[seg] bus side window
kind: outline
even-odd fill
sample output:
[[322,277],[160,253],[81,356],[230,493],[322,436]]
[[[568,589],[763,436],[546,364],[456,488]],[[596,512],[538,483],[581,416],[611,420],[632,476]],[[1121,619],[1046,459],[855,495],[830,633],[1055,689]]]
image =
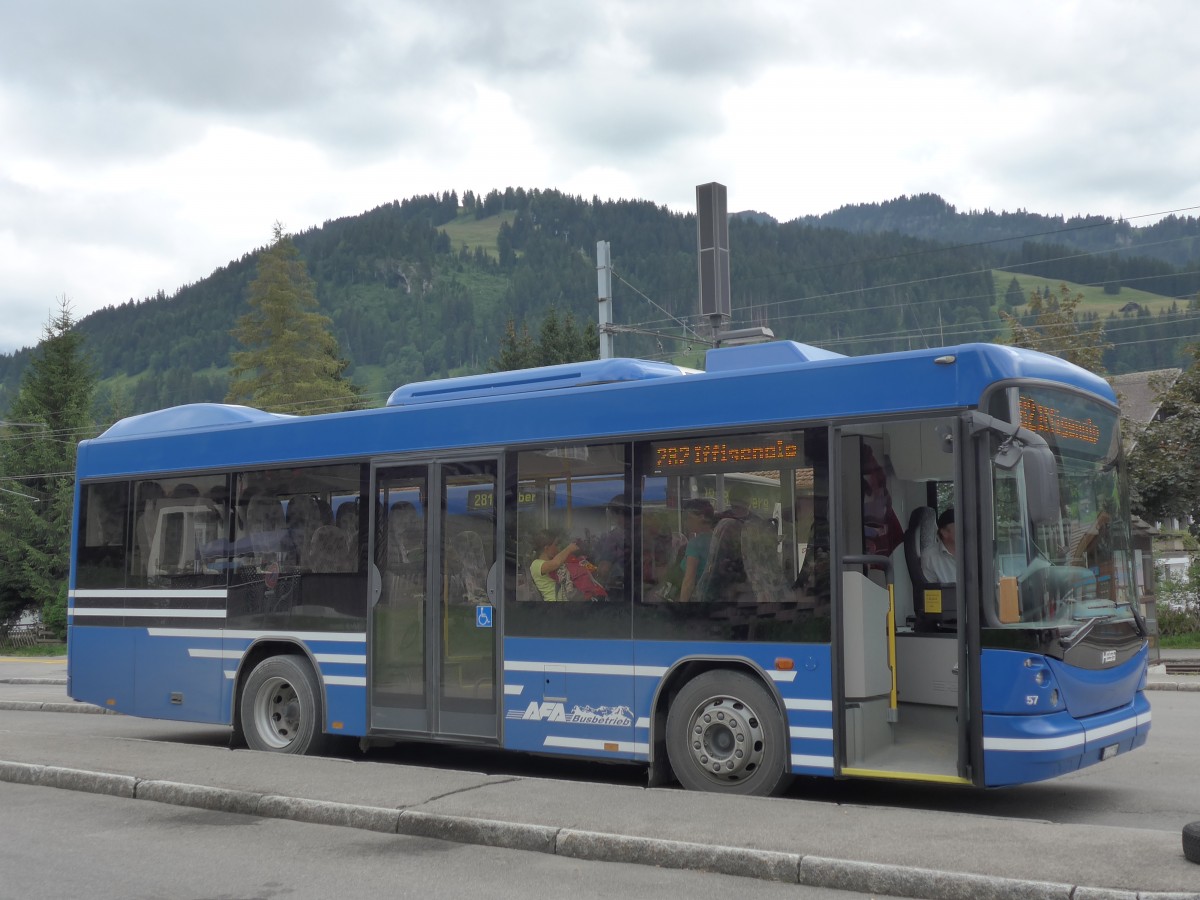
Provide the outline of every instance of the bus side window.
[[82,524],[80,528],[77,565],[78,574],[77,583],[79,587],[124,587],[127,554],[128,504],[129,482],[88,485],[84,493]]

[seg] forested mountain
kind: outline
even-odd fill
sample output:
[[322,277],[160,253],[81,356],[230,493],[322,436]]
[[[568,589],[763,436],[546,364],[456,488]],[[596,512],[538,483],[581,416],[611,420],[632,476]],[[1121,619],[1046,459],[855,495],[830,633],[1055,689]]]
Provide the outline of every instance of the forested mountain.
[[1137,227],[1128,220],[1097,216],[1047,216],[1023,211],[997,213],[991,210],[960,212],[937,194],[902,196],[882,203],[849,205],[819,216],[802,217],[798,222],[859,233],[893,232],[946,243],[987,243],[996,245],[1003,252],[1013,252],[1011,245],[1025,241],[1039,241],[1094,254],[1115,253],[1118,259],[1141,257],[1160,260],[1174,267],[1193,268],[1200,259],[1200,218],[1169,215],[1150,225]]
[[[595,245],[600,239],[612,242],[615,323],[687,337],[684,324],[696,329],[690,355],[688,342],[634,332],[616,336],[618,354],[696,360],[705,331],[696,313],[696,219],[642,200],[600,201],[549,191],[511,188],[486,194],[423,196],[392,202],[360,215],[327,222],[294,236],[355,380],[365,388],[370,405],[404,382],[488,369],[510,318],[534,328],[550,308],[587,322],[596,319]],[[1190,301],[1200,289],[1196,220],[1184,218],[1138,230],[1120,222],[1063,232],[1069,224],[1021,213],[960,214],[935,196],[839,210],[819,218],[780,223],[761,213],[734,214],[729,225],[735,326],[769,325],[778,335],[853,354],[994,338],[1004,333],[997,309],[1023,305],[1028,278],[1014,288],[1009,273],[1028,273],[1048,280],[1103,285],[1114,302],[1104,317],[1115,349],[1105,358],[1110,371],[1126,371],[1180,364],[1183,343],[1200,333],[1200,310]],[[246,287],[255,276],[256,254],[250,253],[169,296],[162,295],[99,310],[79,322],[102,383],[96,416],[102,421],[167,405],[223,398],[233,340],[229,333],[246,308]],[[28,353],[0,356],[0,415],[9,406]],[[1164,303],[1123,302],[1122,285],[1159,295]],[[1107,229],[1110,243],[1090,249],[1077,241],[1095,241]]]

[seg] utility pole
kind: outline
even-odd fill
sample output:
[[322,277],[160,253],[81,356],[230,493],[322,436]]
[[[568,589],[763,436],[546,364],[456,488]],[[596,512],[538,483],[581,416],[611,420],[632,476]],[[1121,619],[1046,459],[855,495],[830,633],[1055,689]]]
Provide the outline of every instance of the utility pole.
[[611,250],[609,241],[598,241],[596,253],[597,259],[599,359],[613,359],[612,295]]

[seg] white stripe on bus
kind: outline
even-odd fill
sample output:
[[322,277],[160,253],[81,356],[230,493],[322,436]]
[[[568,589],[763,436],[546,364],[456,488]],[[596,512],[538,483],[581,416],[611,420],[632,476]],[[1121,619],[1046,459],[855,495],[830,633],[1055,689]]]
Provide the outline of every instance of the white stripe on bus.
[[791,738],[833,740],[833,728],[790,727],[789,732]]
[[667,671],[667,667],[655,666],[642,666],[574,663],[516,661],[506,660],[504,666],[505,671],[544,673],[547,667],[553,667],[550,671],[574,674],[605,675],[633,675],[641,677],[662,677]]
[[793,754],[791,757],[791,765],[795,768],[801,767],[827,769],[832,770],[834,767],[834,762],[832,757],[827,757],[808,755]]
[[833,708],[832,700],[822,699],[785,698],[785,707],[789,710],[808,711],[831,712]]
[[366,655],[342,654],[327,654],[317,653],[315,656],[316,661],[320,663],[339,664],[357,664],[366,665]]
[[551,736],[544,739],[544,746],[549,747],[577,749],[605,752],[621,752],[641,754],[648,754],[650,746],[646,743],[620,741],[616,742],[594,739],[572,738]]
[[227,588],[192,589],[186,588],[173,590],[163,589],[77,589],[69,593],[72,598],[85,599],[106,599],[119,598],[142,599],[166,599],[178,597],[217,599],[227,599]]
[[1049,738],[1018,738],[984,737],[984,749],[1021,752],[1031,752],[1068,749],[1085,745],[1089,741],[1099,740],[1133,730],[1150,721],[1149,713],[1137,715],[1114,723],[1085,730],[1079,733]]
[[223,609],[186,609],[166,608],[156,609],[98,608],[70,608],[67,612],[75,617],[150,617],[173,618],[225,618],[227,612]]
[[189,629],[185,628],[151,627],[147,629],[148,636],[163,637],[239,639],[250,640],[261,638],[278,638],[283,637],[312,642],[320,641],[335,642],[366,643],[366,633],[336,632],[306,632],[278,630]]

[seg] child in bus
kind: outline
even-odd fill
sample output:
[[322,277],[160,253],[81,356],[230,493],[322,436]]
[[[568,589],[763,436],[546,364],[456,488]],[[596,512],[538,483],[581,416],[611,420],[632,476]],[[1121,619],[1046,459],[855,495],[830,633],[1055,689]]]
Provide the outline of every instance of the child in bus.
[[567,558],[579,550],[579,545],[572,541],[560,549],[558,533],[550,529],[543,529],[534,535],[534,545],[540,548],[538,554],[530,563],[530,574],[533,582],[544,600],[549,601],[565,600],[567,587],[570,583],[569,579],[557,577],[558,570],[565,565]]

